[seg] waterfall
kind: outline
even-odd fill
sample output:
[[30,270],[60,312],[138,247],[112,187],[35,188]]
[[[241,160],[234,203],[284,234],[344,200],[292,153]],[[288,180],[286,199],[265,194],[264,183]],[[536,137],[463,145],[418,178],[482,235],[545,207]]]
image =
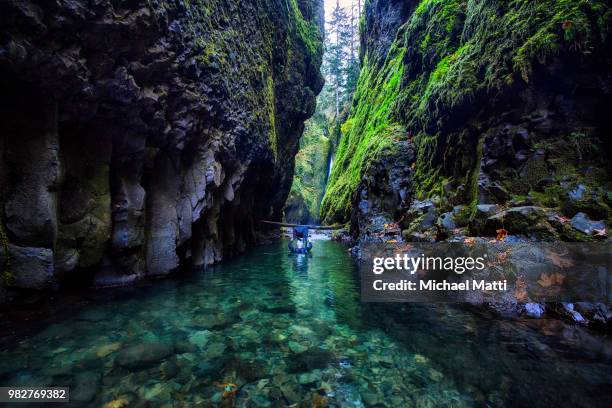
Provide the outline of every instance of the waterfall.
[[328,168],[327,180],[328,178],[328,181],[331,175],[332,167],[333,165],[334,155],[333,152],[330,156]]

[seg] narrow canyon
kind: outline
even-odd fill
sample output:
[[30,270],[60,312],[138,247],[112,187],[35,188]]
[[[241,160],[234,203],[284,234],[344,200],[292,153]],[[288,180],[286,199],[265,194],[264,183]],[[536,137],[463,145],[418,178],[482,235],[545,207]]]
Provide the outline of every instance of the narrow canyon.
[[65,406],[101,408],[144,407],[392,408],[397,407],[612,407],[612,238],[612,172],[609,158],[612,127],[612,5],[607,0],[0,0],[0,402],[40,402],[43,397],[19,398],[19,390],[66,391]]
[[315,110],[315,97],[324,83],[319,71],[322,56],[323,2],[306,0],[260,1],[101,1],[74,1],[8,1],[0,3],[0,84],[2,88],[0,130],[0,193],[3,278],[0,282],[0,303],[13,290],[39,290],[61,285],[120,285],[148,276],[166,275],[184,266],[210,265],[242,251],[257,240],[258,220],[279,218],[292,182],[294,159],[305,121]]

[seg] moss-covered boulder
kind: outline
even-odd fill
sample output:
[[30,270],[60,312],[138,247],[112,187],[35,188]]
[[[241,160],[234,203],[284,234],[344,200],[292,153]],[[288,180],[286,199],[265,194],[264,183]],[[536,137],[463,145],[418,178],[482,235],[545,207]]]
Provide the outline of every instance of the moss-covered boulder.
[[477,204],[469,215],[465,212],[470,210],[468,207],[465,207],[463,216],[468,220],[471,229],[474,234],[478,234],[483,233],[486,225],[489,218],[501,211],[501,207],[495,204]]
[[544,239],[551,239],[558,238],[558,234],[548,221],[548,215],[546,210],[542,208],[533,206],[526,206],[524,207],[515,207],[500,212],[487,218],[483,231],[484,235],[496,236],[499,229],[505,229],[508,233],[513,234],[529,235]]

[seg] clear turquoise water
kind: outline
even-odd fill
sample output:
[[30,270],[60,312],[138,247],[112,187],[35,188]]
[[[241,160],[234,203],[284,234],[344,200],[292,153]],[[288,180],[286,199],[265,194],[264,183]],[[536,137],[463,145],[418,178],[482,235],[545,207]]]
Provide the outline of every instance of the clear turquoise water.
[[[25,338],[13,338],[0,350],[0,385],[71,386],[72,406],[100,407],[114,400],[117,406],[155,407],[236,406],[250,407],[319,406],[361,407],[578,406],[612,406],[612,355],[608,338],[552,320],[507,321],[491,319],[452,305],[360,304],[356,267],[341,244],[319,240],[311,257],[288,255],[284,242],[258,247],[243,256],[212,269],[175,280],[159,281],[137,288],[102,291],[93,298],[75,302],[38,331]],[[237,384],[235,399],[223,395],[223,384]]]

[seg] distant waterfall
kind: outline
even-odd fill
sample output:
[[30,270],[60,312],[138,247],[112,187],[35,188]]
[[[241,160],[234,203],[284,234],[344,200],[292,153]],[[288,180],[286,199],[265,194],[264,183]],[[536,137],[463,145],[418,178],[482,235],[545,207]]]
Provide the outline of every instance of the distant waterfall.
[[334,156],[332,153],[330,156],[328,168],[327,180],[328,179],[329,181],[329,177],[330,179],[333,164]]

